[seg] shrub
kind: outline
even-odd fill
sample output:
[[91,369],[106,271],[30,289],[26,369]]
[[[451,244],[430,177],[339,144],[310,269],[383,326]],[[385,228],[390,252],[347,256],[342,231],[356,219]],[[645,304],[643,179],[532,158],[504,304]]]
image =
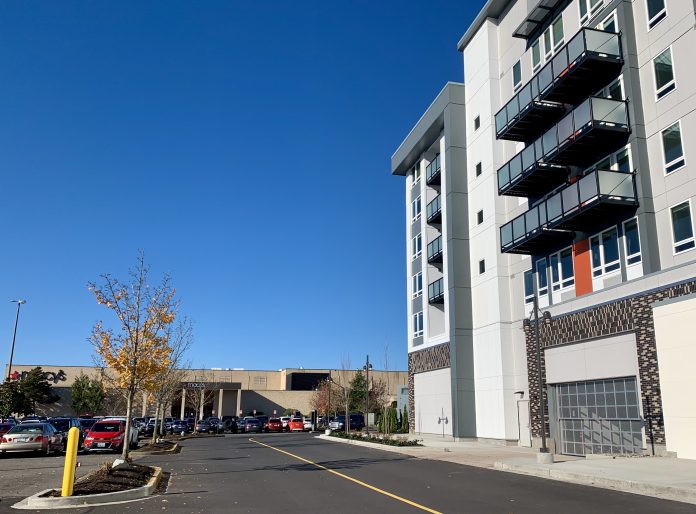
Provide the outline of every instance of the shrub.
[[405,447],[422,446],[418,440],[413,440],[373,436],[365,436],[358,434],[352,434],[344,432],[332,432],[331,435],[333,437],[345,439],[362,441],[398,447]]

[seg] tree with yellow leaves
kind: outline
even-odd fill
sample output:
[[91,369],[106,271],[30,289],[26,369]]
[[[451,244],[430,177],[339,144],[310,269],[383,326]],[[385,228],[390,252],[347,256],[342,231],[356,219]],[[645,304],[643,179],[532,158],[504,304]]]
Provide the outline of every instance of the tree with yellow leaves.
[[88,283],[88,288],[94,295],[98,304],[103,305],[115,315],[115,321],[108,325],[100,321],[95,324],[90,339],[96,353],[96,358],[105,367],[113,369],[115,385],[124,392],[126,400],[126,438],[123,444],[122,459],[126,461],[129,451],[129,439],[133,401],[136,392],[140,390],[154,390],[156,382],[169,367],[173,348],[169,345],[170,328],[175,319],[179,305],[169,276],[165,275],[158,286],[149,286],[149,267],[145,264],[144,255],[141,251],[138,256],[136,268],[129,270],[129,283],[123,283],[109,274],[102,275],[102,284]]

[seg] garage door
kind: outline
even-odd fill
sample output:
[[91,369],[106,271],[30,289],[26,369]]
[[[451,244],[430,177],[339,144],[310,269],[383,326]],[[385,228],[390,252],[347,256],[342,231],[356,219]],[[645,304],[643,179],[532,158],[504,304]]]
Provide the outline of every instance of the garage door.
[[643,447],[642,426],[638,404],[638,398],[635,377],[556,384],[557,411],[559,418],[560,437],[562,453],[574,455],[601,454],[622,454],[641,453]]

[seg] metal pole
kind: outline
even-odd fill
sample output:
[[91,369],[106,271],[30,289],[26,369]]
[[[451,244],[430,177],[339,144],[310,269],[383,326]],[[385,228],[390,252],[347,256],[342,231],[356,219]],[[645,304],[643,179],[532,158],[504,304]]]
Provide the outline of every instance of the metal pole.
[[22,304],[27,302],[24,300],[16,300],[17,306],[17,310],[15,323],[11,347],[11,352],[9,361],[9,365],[7,379],[9,382],[12,371],[13,356],[15,344],[17,329],[20,310]]
[[542,380],[541,359],[540,338],[538,310],[539,312],[538,301],[538,295],[535,293],[534,300],[535,337],[536,345],[536,360],[538,376],[538,389],[541,423],[541,436],[542,444],[540,450],[541,453],[548,453],[548,449],[546,445],[545,422],[545,407],[543,397],[543,387]]
[[366,401],[365,426],[367,434],[369,435],[369,370],[370,366],[369,359],[369,354],[366,357],[366,363],[365,367],[366,371]]
[[331,396],[331,388],[332,390],[331,384],[332,380],[330,376],[327,380],[328,390],[328,398],[327,413],[327,417],[326,421],[327,425],[327,429],[330,428],[329,425],[330,418]]

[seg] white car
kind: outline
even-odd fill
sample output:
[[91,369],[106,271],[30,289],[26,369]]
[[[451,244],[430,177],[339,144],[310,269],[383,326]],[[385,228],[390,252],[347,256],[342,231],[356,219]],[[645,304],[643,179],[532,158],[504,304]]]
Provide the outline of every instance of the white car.
[[288,430],[288,422],[290,421],[291,417],[289,416],[281,416],[280,419],[282,426],[283,431]]
[[[139,433],[135,423],[131,422],[130,427],[129,448],[137,448],[138,442]],[[126,422],[126,417],[116,416],[110,416],[98,421],[119,421]]]
[[304,418],[303,422],[304,424],[304,428],[306,431],[310,431],[313,429],[313,425],[311,419],[312,418]]

